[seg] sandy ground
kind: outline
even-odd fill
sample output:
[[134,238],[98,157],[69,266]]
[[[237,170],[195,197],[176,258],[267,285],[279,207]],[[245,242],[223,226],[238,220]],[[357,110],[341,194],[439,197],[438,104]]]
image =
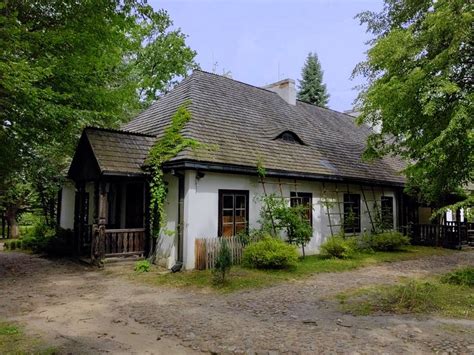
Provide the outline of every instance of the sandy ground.
[[132,284],[110,272],[106,272],[65,260],[50,260],[22,253],[0,252],[0,318],[20,322],[33,336],[39,336],[62,353],[82,354],[110,353],[163,354],[222,353],[431,353],[447,353],[474,354],[474,322],[423,317],[381,315],[366,317],[354,317],[340,313],[333,295],[344,290],[365,285],[396,282],[400,276],[421,276],[439,273],[467,264],[474,265],[474,251],[446,256],[383,264],[348,272],[316,275],[301,281],[294,281],[263,289],[246,291],[225,295],[162,287],[156,288]]

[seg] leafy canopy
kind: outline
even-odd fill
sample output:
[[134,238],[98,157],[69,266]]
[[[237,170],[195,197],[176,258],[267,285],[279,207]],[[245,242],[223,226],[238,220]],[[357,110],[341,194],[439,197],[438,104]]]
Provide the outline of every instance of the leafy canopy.
[[323,71],[317,55],[316,53],[309,53],[307,57],[306,61],[302,70],[302,80],[299,80],[300,89],[298,93],[298,99],[302,101],[322,107],[327,107],[329,96],[327,92],[326,86],[323,82]]
[[365,156],[371,158],[387,154],[398,154],[406,160],[407,166],[405,171],[409,184],[409,190],[420,193],[424,200],[441,206],[447,203],[447,195],[473,181],[474,173],[474,142],[473,81],[474,73],[472,63],[473,42],[472,27],[474,15],[472,2],[462,0],[385,0],[385,5],[381,13],[365,12],[357,16],[374,36],[366,60],[355,68],[354,74],[363,76],[368,80],[357,101],[361,114],[358,121],[381,126],[381,132],[370,135]]
[[155,100],[180,77],[185,75],[194,65],[195,53],[185,43],[186,36],[178,29],[173,29],[171,20],[164,10],[156,11],[143,0],[34,0],[0,0],[0,140],[0,182],[7,180],[9,175],[25,175],[40,195],[43,207],[53,206],[59,184],[58,176],[62,175],[71,156],[82,128],[89,125],[111,127],[117,127]]

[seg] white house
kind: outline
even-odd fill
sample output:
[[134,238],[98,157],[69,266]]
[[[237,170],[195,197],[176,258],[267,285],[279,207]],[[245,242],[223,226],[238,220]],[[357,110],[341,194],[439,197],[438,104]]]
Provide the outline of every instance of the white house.
[[[166,164],[164,169],[168,188],[165,233],[158,239],[161,261],[170,266],[179,261],[188,269],[194,268],[195,238],[232,235],[257,227],[261,208],[260,197],[265,193],[274,193],[295,203],[308,206],[308,217],[313,227],[313,236],[305,251],[316,254],[324,239],[344,228],[349,232],[359,233],[373,228],[377,212],[393,229],[407,223],[408,214],[402,191],[404,179],[400,172],[404,164],[394,156],[369,162],[361,159],[370,130],[367,126],[356,127],[351,116],[296,100],[295,82],[288,79],[263,88],[256,87],[221,76],[197,70],[166,95],[119,130],[85,128],[69,171],[69,178],[75,184],[63,189],[61,219],[62,227],[73,227],[76,235],[75,248],[78,255],[90,255],[100,242],[106,255],[144,253],[151,249],[148,227],[148,173],[142,168],[149,150],[168,124],[179,106],[186,102],[192,117],[183,130],[183,135],[217,148],[204,154],[186,149]],[[264,165],[266,172],[263,182],[257,175],[257,164]],[[350,226],[343,222],[351,209],[356,217]]]

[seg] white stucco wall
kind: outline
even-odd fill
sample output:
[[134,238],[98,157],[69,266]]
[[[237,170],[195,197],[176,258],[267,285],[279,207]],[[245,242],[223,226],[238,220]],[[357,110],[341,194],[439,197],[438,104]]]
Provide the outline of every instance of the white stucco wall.
[[[241,175],[213,173],[206,172],[204,178],[196,179],[196,171],[186,171],[185,177],[184,226],[184,261],[186,270],[194,268],[194,247],[196,238],[211,237],[216,237],[218,233],[218,189],[249,190],[249,220],[250,228],[257,228],[261,206],[258,198],[263,195],[263,188],[257,177]],[[291,191],[312,193],[313,199],[313,237],[305,249],[307,254],[317,253],[321,244],[331,233],[326,208],[322,203],[321,198],[323,185],[319,182],[303,181],[298,181],[288,180],[281,180],[283,197],[289,197]],[[370,218],[359,186],[339,184],[339,201],[343,202],[343,194],[349,189],[350,193],[359,193],[361,197],[361,231],[371,231]],[[397,214],[396,198],[394,190],[386,188],[374,188],[373,193],[371,188],[367,188],[366,195],[370,209],[372,209],[374,196],[380,207],[380,199],[382,195],[394,197],[394,224],[396,228]],[[266,178],[266,192],[280,194],[280,187],[277,179]],[[325,183],[328,197],[336,201],[335,184]],[[333,225],[341,223],[339,215],[331,215]],[[335,203],[330,213],[338,213],[338,207]],[[333,231],[334,235],[339,231],[339,227],[334,227]],[[343,206],[341,202],[341,211],[343,211]]]
[[66,181],[62,188],[61,197],[61,201],[60,205],[61,207],[59,223],[59,227],[66,229],[74,229],[74,219],[75,197],[75,187],[72,182]]
[[165,228],[162,228],[161,233],[157,241],[157,262],[162,266],[169,268],[175,264],[178,259],[177,251],[178,239],[177,226],[178,228],[178,192],[178,177],[167,174],[165,176],[165,181],[167,184],[168,191],[167,198],[165,205],[166,220],[166,224]]

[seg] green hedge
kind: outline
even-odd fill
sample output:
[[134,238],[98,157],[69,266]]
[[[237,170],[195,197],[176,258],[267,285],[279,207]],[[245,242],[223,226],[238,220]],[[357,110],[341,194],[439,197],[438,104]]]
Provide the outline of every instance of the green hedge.
[[251,242],[244,250],[242,261],[244,266],[249,267],[263,269],[282,269],[289,268],[296,265],[298,258],[298,254],[296,248],[279,239],[269,236],[265,236],[262,240],[255,242]]
[[332,236],[327,239],[321,246],[321,254],[327,256],[342,259],[348,258],[352,255],[354,251],[353,244],[350,240],[345,238],[341,236]]

